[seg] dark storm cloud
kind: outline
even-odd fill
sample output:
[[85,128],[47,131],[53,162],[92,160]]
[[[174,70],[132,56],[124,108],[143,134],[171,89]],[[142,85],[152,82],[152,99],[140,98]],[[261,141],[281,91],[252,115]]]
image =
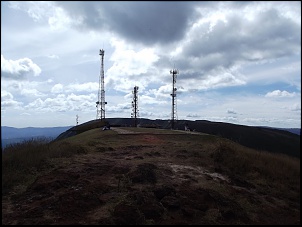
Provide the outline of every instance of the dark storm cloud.
[[227,18],[227,22],[220,21],[209,31],[204,31],[205,27],[193,33],[192,41],[184,48],[183,55],[186,56],[190,66],[194,66],[198,64],[205,70],[209,70],[216,66],[228,68],[240,61],[259,61],[265,59],[272,59],[282,57],[288,55],[293,55],[300,52],[301,34],[300,26],[289,19],[281,16],[276,10],[267,10],[269,11],[259,13],[252,22],[244,18],[238,16],[234,16]]
[[[168,2],[170,1],[164,2],[116,2],[56,2],[57,5],[65,9],[65,10],[74,20],[83,20],[78,27],[80,29],[92,29],[100,32],[104,29],[108,30],[131,41],[149,45],[157,43],[164,44],[179,40],[183,38],[190,24],[197,15],[194,8],[196,4],[195,2],[189,2],[185,1],[181,2]],[[202,3],[206,5],[210,3]]]

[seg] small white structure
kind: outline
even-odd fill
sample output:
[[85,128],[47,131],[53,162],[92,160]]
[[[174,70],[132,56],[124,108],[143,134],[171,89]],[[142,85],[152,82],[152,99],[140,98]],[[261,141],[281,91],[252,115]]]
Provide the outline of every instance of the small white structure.
[[185,131],[190,131],[190,127],[189,129],[188,125],[185,125]]

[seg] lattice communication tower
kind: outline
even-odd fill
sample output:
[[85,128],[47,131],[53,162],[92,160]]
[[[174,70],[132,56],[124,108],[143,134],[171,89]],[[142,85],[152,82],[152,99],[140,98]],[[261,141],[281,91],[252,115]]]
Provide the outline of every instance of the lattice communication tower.
[[177,88],[175,86],[176,82],[177,74],[179,74],[178,70],[176,69],[172,69],[174,70],[170,70],[170,74],[172,74],[172,94],[171,92],[172,100],[172,104],[171,121],[171,129],[174,129],[177,119],[177,108],[176,103],[177,105],[176,94]]
[[96,101],[97,112],[96,119],[106,120],[105,119],[105,104],[107,104],[107,102],[105,102],[105,97],[104,80],[104,50],[102,49],[100,49],[100,53],[99,54],[101,57],[101,66],[99,82],[98,99],[97,103]]
[[138,93],[137,95],[139,87],[137,86],[135,86],[133,92],[132,91],[133,95],[132,108],[131,118],[133,118],[134,122],[134,127],[137,127],[138,119],[139,115],[138,106]]

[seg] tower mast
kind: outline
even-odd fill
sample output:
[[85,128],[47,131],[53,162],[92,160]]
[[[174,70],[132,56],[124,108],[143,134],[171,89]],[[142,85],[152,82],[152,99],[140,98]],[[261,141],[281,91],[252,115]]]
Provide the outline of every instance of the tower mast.
[[133,94],[132,109],[133,112],[131,113],[131,117],[134,118],[134,127],[137,127],[138,110],[138,95],[137,95],[139,87],[137,86],[135,86],[133,92],[132,92]]
[[105,118],[105,104],[107,104],[107,102],[105,102],[105,98],[104,81],[104,50],[102,49],[100,49],[100,53],[99,54],[101,57],[101,68],[99,82],[98,99],[98,100],[96,103],[97,110],[97,114],[96,119],[99,119],[104,120]]
[[175,88],[176,79],[178,72],[178,70],[176,69],[172,69],[174,70],[170,70],[170,74],[172,74],[172,94],[171,92],[172,100],[172,105],[171,122],[171,129],[175,129],[174,128],[176,121],[177,112],[176,103],[176,94],[177,88]]

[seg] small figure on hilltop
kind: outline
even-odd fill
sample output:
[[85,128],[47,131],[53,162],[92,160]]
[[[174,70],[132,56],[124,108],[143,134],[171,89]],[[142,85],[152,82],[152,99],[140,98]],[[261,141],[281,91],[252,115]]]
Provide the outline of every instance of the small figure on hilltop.
[[106,130],[110,130],[110,124],[108,123],[103,127],[103,131]]
[[185,123],[185,131],[190,131],[190,129],[187,123]]

